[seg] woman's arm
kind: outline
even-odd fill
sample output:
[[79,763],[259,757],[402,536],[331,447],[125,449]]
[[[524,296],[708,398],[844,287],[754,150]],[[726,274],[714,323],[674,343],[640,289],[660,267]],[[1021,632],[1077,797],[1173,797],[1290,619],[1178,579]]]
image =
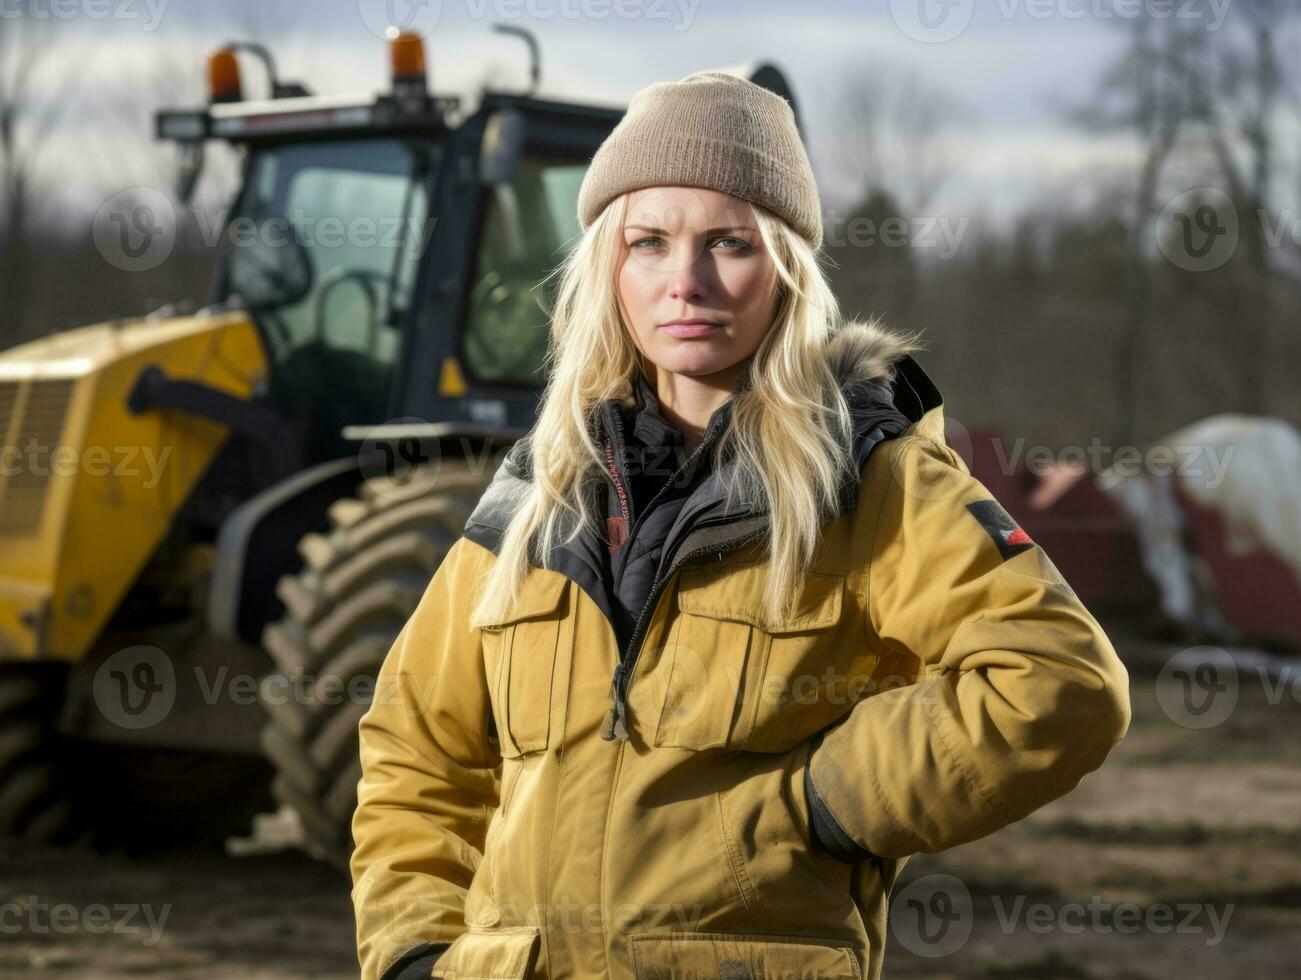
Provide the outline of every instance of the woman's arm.
[[355,848],[351,860],[358,952],[364,980],[400,975],[417,963],[427,976],[430,959],[464,930],[464,897],[482,856],[488,822],[498,804],[500,755],[489,739],[491,711],[478,631],[466,625],[478,573],[491,553],[462,537],[452,546],[390,650],[377,677],[374,699],[359,725],[362,774],[352,826]]
[[816,826],[831,831],[828,849],[847,860],[876,855],[898,859],[917,852],[935,852],[987,835],[1073,789],[1084,775],[1097,768],[1126,733],[1130,718],[1128,676],[1111,643],[1041,548],[1026,539],[955,453],[924,434],[911,433],[873,455],[865,469],[865,499],[882,501],[866,547],[870,557],[866,602],[871,630],[889,650],[922,660],[923,672],[917,683],[879,693],[856,704],[843,721],[821,735],[805,774]]

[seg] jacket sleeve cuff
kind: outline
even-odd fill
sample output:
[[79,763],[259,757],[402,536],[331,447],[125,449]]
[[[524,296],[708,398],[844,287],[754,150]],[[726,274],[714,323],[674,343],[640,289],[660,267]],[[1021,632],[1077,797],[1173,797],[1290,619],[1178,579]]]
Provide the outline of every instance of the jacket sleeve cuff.
[[413,948],[397,960],[384,973],[379,980],[429,980],[432,969],[441,955],[449,947],[450,943],[431,943],[427,942]]
[[814,844],[828,854],[845,863],[857,863],[868,860],[879,860],[878,856],[855,841],[844,829],[818,791],[812,777],[811,764],[804,769],[804,785],[811,818],[810,822]]

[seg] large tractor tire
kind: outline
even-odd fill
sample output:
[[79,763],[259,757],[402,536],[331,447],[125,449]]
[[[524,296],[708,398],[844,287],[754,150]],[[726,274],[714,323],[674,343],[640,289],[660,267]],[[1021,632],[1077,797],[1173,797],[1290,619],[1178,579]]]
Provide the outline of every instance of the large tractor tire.
[[75,834],[72,807],[65,783],[67,754],[64,740],[56,733],[55,726],[67,673],[63,665],[8,663],[0,664],[0,840],[42,844],[67,843]]
[[198,846],[219,849],[228,835],[248,832],[252,817],[271,805],[266,761],[256,758],[223,756],[211,753],[91,742],[61,734],[56,727],[67,681],[67,664],[0,663],[0,840],[40,845],[83,846],[106,852],[142,853],[162,848]]
[[361,772],[358,748],[358,722],[367,709],[377,671],[493,475],[490,466],[477,469],[458,459],[443,459],[438,466],[416,470],[409,480],[369,479],[356,497],[338,500],[329,508],[330,532],[307,534],[299,544],[304,570],[281,578],[276,591],[287,612],[264,630],[263,643],[277,668],[261,682],[261,699],[269,719],[261,734],[262,748],[277,770],[272,792],[299,815],[308,852],[345,870],[352,849],[351,824]]

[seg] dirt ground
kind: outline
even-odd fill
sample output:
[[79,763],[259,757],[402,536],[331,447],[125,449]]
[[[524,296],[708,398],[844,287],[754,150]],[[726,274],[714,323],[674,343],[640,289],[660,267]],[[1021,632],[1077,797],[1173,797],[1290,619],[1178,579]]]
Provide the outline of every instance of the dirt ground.
[[[1085,779],[1075,791],[998,834],[940,855],[921,855],[911,860],[896,886],[886,976],[938,978],[1269,978],[1295,975],[1301,920],[1301,741],[1294,737],[1301,711],[1296,673],[1266,683],[1253,670],[1238,675],[1235,707],[1222,722],[1203,729],[1175,722],[1169,697],[1158,698],[1158,671],[1181,646],[1134,640],[1126,624],[1105,624],[1131,671],[1134,718],[1128,737],[1103,768]],[[336,871],[275,843],[284,825],[267,822],[261,843],[241,856],[187,853],[130,858],[33,849],[0,850],[0,977],[105,978],[156,976],[192,980],[223,978],[340,978],[357,976],[347,881]]]

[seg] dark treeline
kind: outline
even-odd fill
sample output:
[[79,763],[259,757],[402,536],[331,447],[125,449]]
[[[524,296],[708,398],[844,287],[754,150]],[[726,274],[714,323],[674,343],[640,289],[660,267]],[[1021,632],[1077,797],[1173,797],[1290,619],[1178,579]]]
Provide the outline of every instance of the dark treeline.
[[[1162,254],[1135,254],[1129,246],[1135,237],[1124,215],[1100,213],[1085,216],[1038,212],[1021,218],[1012,232],[976,239],[973,230],[958,255],[945,261],[921,261],[915,249],[844,245],[829,250],[838,295],[847,312],[883,316],[891,326],[924,331],[925,361],[945,395],[947,414],[967,427],[994,427],[1006,438],[1057,448],[1087,444],[1095,438],[1112,447],[1143,443],[1207,415],[1222,412],[1275,415],[1301,427],[1301,330],[1301,290],[1288,278],[1257,263],[1242,244],[1220,268],[1189,272]],[[1132,316],[1133,279],[1142,276],[1151,290],[1139,320]],[[877,217],[890,211],[878,201]]]

